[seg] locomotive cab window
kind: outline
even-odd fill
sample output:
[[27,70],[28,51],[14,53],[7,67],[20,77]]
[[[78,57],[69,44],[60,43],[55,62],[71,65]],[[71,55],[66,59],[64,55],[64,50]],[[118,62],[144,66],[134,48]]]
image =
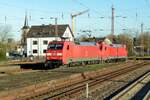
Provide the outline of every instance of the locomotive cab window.
[[47,49],[50,50],[62,50],[63,48],[63,44],[49,44]]

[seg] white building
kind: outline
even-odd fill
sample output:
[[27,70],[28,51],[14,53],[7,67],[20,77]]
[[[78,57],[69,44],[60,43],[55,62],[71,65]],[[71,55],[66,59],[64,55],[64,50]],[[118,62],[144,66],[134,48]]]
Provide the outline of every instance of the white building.
[[54,25],[43,25],[39,26],[32,26],[29,31],[27,35],[27,56],[33,55],[34,56],[45,56],[46,50],[49,42],[52,41],[56,40],[58,41],[62,41],[62,37],[63,38],[67,39],[64,41],[74,41],[74,36],[69,26],[70,25],[57,25],[57,32],[55,32],[56,30],[56,26]]

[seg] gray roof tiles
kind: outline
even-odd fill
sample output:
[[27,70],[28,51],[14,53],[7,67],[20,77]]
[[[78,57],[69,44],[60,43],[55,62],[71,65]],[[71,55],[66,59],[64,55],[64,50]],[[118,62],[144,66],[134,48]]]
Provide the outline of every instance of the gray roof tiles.
[[[31,27],[27,35],[27,37],[55,37],[56,35],[55,31],[55,27],[56,25],[42,25],[38,26],[31,26]],[[58,32],[58,36],[61,37],[62,37],[62,36],[66,30],[67,26],[68,27],[70,28],[68,24],[63,24],[65,25],[57,25],[57,26]],[[71,29],[70,31],[72,32]]]

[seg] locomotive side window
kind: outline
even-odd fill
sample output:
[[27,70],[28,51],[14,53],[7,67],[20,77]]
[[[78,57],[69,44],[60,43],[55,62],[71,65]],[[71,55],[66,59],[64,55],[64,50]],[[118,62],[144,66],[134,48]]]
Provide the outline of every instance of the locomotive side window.
[[101,44],[100,49],[101,51],[103,48]]
[[107,50],[106,46],[105,48],[105,52]]
[[69,45],[67,45],[67,50],[69,50]]

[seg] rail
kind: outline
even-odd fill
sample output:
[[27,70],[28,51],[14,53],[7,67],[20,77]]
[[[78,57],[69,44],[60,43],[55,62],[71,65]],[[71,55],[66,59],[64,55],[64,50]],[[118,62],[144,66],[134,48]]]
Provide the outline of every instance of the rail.
[[142,67],[149,64],[150,63],[146,63],[144,62],[142,63],[133,65],[125,67],[125,68],[120,69],[116,71],[115,71],[102,75],[90,78],[86,80],[84,80],[80,82],[76,83],[66,86],[58,88],[57,88],[54,90],[48,90],[38,93],[26,96],[27,97],[23,97],[23,99],[35,99],[39,98],[46,99],[57,99],[69,97],[75,97],[75,95],[80,93],[84,90],[86,89],[85,84],[87,83],[89,84],[89,88],[95,86],[100,83],[105,82],[103,81],[109,80],[113,78],[117,77],[121,75],[126,74],[132,71]]
[[143,77],[142,77],[129,86],[118,94],[111,99],[114,100],[122,100],[127,99],[125,100],[132,99],[132,97],[134,97],[136,93],[137,93],[149,82],[150,78],[150,71],[148,71],[147,74],[143,75]]

